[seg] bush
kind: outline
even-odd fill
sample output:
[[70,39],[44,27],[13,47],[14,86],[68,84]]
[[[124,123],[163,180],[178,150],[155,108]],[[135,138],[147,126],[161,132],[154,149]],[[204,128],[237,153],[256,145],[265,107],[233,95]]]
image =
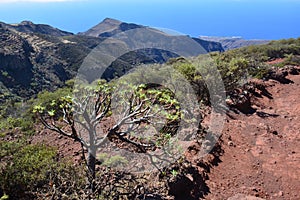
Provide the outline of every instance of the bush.
[[72,92],[71,88],[67,87],[56,90],[57,91],[52,92],[46,91],[39,93],[36,99],[32,99],[31,101],[33,105],[33,106],[38,105],[43,105],[47,107],[52,107],[51,104],[55,101],[59,101],[60,99],[60,98],[71,95],[72,93]]
[[33,190],[47,183],[47,174],[55,163],[55,157],[56,153],[54,149],[39,145],[28,145],[23,148],[19,151],[16,151],[12,157],[6,164],[5,169],[1,173],[2,178],[1,181],[1,185],[5,193],[12,197],[23,192]]
[[42,195],[43,193],[48,195],[55,191],[51,191],[53,186],[57,187],[56,194],[61,194],[65,193],[69,194],[76,193],[76,190],[84,185],[84,179],[82,178],[83,170],[79,167],[75,167],[69,163],[64,161],[57,162],[57,154],[55,149],[51,147],[47,147],[44,145],[26,145],[25,142],[2,142],[0,144],[1,149],[0,154],[0,159],[4,161],[0,167],[0,190],[1,190],[12,199],[29,198],[28,195],[32,198],[36,198],[36,195]]
[[2,132],[4,133],[13,129],[17,128],[27,135],[32,135],[34,131],[34,129],[33,124],[34,126],[33,116],[31,112],[30,113],[28,107],[28,103],[22,102],[19,100],[14,99],[10,99],[3,103],[0,107],[0,131],[4,131]]

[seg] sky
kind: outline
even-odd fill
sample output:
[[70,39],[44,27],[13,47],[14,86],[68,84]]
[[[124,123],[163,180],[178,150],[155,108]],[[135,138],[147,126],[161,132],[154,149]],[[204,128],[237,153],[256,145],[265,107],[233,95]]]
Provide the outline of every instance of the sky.
[[102,21],[105,17],[114,18],[122,21],[135,23],[153,27],[172,29],[183,34],[195,37],[201,36],[239,36],[249,39],[272,39],[295,38],[300,37],[300,0],[0,0],[0,21],[7,23],[18,23],[25,20],[33,21],[35,23],[47,24],[71,32],[76,33],[85,31]]

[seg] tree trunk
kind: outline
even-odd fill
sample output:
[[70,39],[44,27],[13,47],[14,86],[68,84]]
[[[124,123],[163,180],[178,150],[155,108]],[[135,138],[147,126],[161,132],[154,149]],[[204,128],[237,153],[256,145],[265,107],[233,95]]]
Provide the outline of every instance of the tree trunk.
[[90,147],[88,150],[88,155],[87,164],[89,176],[88,178],[91,191],[94,192],[95,188],[94,182],[95,178],[95,171],[96,159],[95,155],[96,157],[96,148],[94,147]]

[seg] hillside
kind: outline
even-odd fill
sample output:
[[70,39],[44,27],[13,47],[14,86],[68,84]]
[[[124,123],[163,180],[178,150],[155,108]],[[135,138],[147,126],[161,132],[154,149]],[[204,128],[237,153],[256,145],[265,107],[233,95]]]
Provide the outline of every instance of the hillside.
[[78,68],[83,60],[93,47],[98,45],[102,39],[70,35],[62,37],[55,35],[65,35],[65,32],[52,28],[41,34],[40,28],[27,30],[22,29],[23,25],[18,26],[2,25],[0,27],[0,41],[1,45],[0,50],[0,57],[1,69],[0,80],[3,86],[9,90],[11,94],[5,94],[8,95],[14,95],[22,97],[29,97],[43,90],[55,89],[64,85],[65,81],[74,77]]
[[199,38],[204,40],[217,42],[221,43],[224,50],[229,50],[254,45],[255,45],[265,44],[271,41],[267,40],[259,40],[257,39],[247,40],[240,37],[216,37],[204,36],[200,36]]
[[[64,85],[65,81],[75,77],[79,68],[86,57],[90,52],[108,37],[127,30],[132,30],[136,28],[143,28],[145,39],[154,37],[162,40],[164,44],[169,40],[173,40],[178,42],[181,38],[169,36],[162,32],[151,28],[110,19],[105,19],[104,21],[86,32],[77,35],[54,28],[48,25],[36,24],[28,21],[24,21],[19,24],[10,24],[0,23],[0,54],[1,72],[0,77],[2,96],[1,101],[12,96],[26,98],[30,97],[44,90],[54,90]],[[113,62],[102,78],[111,79],[117,76],[121,76],[133,67],[137,63],[163,63],[174,57],[179,56],[177,54],[163,50],[153,48],[153,50],[142,49],[135,52],[129,52],[125,55],[121,55],[117,62]],[[219,43],[197,40],[204,48],[203,52],[220,51],[224,51]],[[119,50],[121,46],[115,46],[113,51]]]
[[72,35],[74,34],[66,31],[63,31],[45,24],[34,24],[33,22],[29,21],[22,21],[21,23],[17,24],[6,24],[2,22],[0,22],[0,26],[1,26],[8,29],[24,33],[36,33],[54,36],[65,36]]

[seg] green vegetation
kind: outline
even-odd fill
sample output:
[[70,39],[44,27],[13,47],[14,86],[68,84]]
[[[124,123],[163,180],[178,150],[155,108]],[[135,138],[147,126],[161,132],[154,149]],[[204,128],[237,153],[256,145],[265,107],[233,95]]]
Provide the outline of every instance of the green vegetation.
[[128,162],[125,157],[119,156],[121,155],[111,156],[105,153],[102,153],[98,155],[98,159],[101,163],[101,165],[108,167],[114,167],[119,166],[123,164],[127,164]]
[[[154,124],[157,119],[161,118],[166,122],[165,127],[171,127],[178,123],[181,117],[180,107],[173,94],[170,90],[161,86],[154,86],[142,84],[137,86],[129,84],[126,81],[118,84],[118,88],[114,87],[114,83],[107,83],[103,80],[93,82],[96,84],[89,84],[83,83],[75,87],[73,97],[69,96],[60,97],[60,95],[49,98],[48,96],[54,94],[44,94],[41,96],[47,96],[46,100],[40,97],[43,103],[37,104],[33,107],[33,111],[41,121],[45,127],[62,135],[79,142],[84,150],[87,150],[88,154],[86,161],[87,175],[90,185],[90,189],[94,192],[94,181],[96,174],[96,151],[107,141],[107,135],[116,137],[126,143],[132,144],[142,152],[146,152],[146,149],[155,147],[155,141],[167,134],[172,134],[171,129],[163,128],[160,133],[155,134],[145,142],[143,137],[135,137],[139,139],[130,139],[131,135],[146,129],[148,124]],[[120,111],[119,115],[121,116],[109,130],[104,133],[97,128],[98,124],[111,115],[112,107],[112,102],[118,102],[114,109]],[[107,166],[117,165],[115,163],[126,163],[125,159],[116,155],[108,160],[104,160],[103,164]],[[113,96],[113,92],[118,89],[119,95]],[[69,132],[62,129],[69,126]],[[83,136],[86,131],[88,138]]]
[[[67,136],[81,143],[85,149],[90,150],[93,144],[89,141],[83,141],[78,130],[74,125],[74,114],[79,114],[78,119],[83,121],[86,116],[80,115],[84,110],[90,117],[96,107],[98,111],[94,123],[99,123],[106,117],[110,117],[112,113],[111,104],[112,92],[116,84],[123,84],[127,82],[118,82],[114,80],[110,83],[101,80],[95,87],[85,88],[85,84],[82,89],[86,89],[86,93],[78,100],[71,97],[76,90],[72,90],[74,80],[67,82],[65,87],[52,92],[46,91],[39,93],[36,98],[25,101],[18,97],[11,95],[9,90],[1,86],[0,99],[0,199],[16,199],[29,195],[31,199],[37,198],[50,199],[52,195],[57,199],[85,197],[87,190],[85,178],[87,177],[82,166],[74,166],[71,162],[63,160],[59,157],[55,148],[42,145],[29,144],[30,138],[34,135],[38,116],[42,119],[43,123],[55,131],[68,127],[72,130]],[[205,83],[215,74],[210,74],[211,65],[217,66],[222,77],[227,93],[242,85],[251,77],[260,78],[267,78],[271,70],[289,65],[300,65],[300,38],[277,41],[273,41],[266,45],[252,46],[220,53],[215,52],[192,59],[187,60],[183,58],[171,59],[167,64],[169,68],[160,70],[161,65],[157,65],[150,69],[142,69],[140,74],[136,73],[129,77],[132,81],[138,79],[142,73],[145,80],[151,80],[153,73],[164,85],[171,85],[183,79],[179,76],[171,75],[172,79],[165,82],[164,77],[168,76],[171,67],[176,69],[193,88],[196,92],[198,101],[209,105],[209,92]],[[109,133],[124,141],[129,141],[138,146],[145,152],[152,148],[162,148],[166,145],[177,146],[172,138],[177,129],[178,122],[187,119],[181,112],[181,106],[177,98],[187,98],[188,93],[180,93],[185,83],[177,87],[179,91],[178,97],[169,90],[161,86],[140,85],[136,86],[131,85],[126,87],[131,88],[134,93],[122,89],[118,102],[122,112],[129,111],[126,116],[132,115],[127,123],[133,125],[134,128],[120,124],[110,129]],[[92,172],[94,188],[96,198],[111,198],[112,194],[124,196],[124,192],[131,193],[135,185],[132,177],[119,172],[109,171],[110,167],[127,165],[128,161],[125,157],[117,156],[110,157],[106,154],[98,155],[97,160],[91,153],[88,172]],[[165,127],[153,137],[145,136],[135,137],[135,140],[128,140],[133,136],[138,136],[135,132],[138,128],[145,131],[152,122],[148,114],[158,112],[162,106],[168,112],[160,112],[159,118],[165,118]],[[88,49],[83,50],[83,52],[72,52],[72,43],[63,46],[61,54],[67,59],[75,55],[83,55],[87,53]],[[83,37],[82,39],[71,36],[63,37],[71,42],[86,43],[91,46],[95,45],[94,41]],[[162,172],[171,177],[176,177],[182,173],[181,168],[172,168]],[[82,102],[84,98],[92,105],[82,110],[73,110],[75,103]],[[96,161],[101,161],[101,170],[96,170]],[[5,71],[1,71],[0,76],[6,77],[10,76]],[[281,58],[280,62],[269,64],[269,62]],[[75,62],[78,66],[81,58]],[[127,189],[121,188],[122,183]],[[194,119],[188,119],[189,124]],[[37,115],[32,114],[33,109]],[[106,97],[107,101],[101,101]],[[100,134],[99,139],[104,138]],[[115,183],[120,184],[115,187]],[[153,110],[149,111],[150,106]]]
[[285,55],[291,54],[294,55],[300,55],[300,38],[296,39],[292,39],[273,41],[268,44],[264,45],[261,45],[246,47],[225,52],[224,55],[229,57],[226,58],[234,57],[238,57],[242,56],[246,58],[246,59],[255,60],[259,62],[264,62],[276,59],[277,58],[285,58]]
[[68,191],[68,185],[71,184],[80,186],[84,185],[84,181],[81,177],[82,170],[81,172],[80,166],[74,167],[71,163],[61,160],[57,162],[58,159],[56,149],[42,145],[35,145],[27,144],[24,139],[17,141],[0,141],[0,158],[1,162],[0,169],[0,195],[1,191],[12,199],[27,198],[34,198],[36,192],[37,193],[43,194],[43,192],[50,193],[53,185],[61,188],[61,191]]
[[[30,137],[36,132],[34,127],[35,121],[34,115],[32,112],[33,106],[42,103],[50,106],[52,101],[70,93],[70,88],[68,87],[53,92],[44,92],[38,95],[38,99],[32,99],[26,102],[19,101],[12,98],[5,101],[0,107],[0,178],[0,195],[2,195],[1,199],[18,199],[27,195],[41,192],[42,190],[50,192],[49,182],[59,182],[56,184],[62,187],[67,187],[67,185],[64,186],[60,181],[68,176],[70,180],[74,181],[74,179],[70,179],[73,175],[79,182],[80,170],[77,173],[72,164],[61,160],[57,163],[57,153],[55,149],[51,147],[47,147],[43,145],[30,145]],[[85,183],[81,181],[80,184]]]
[[[277,67],[283,67],[287,65],[300,65],[300,38],[296,39],[290,39],[270,42],[270,44],[253,46],[236,49],[221,53],[216,52],[210,53],[211,61],[207,62],[207,56],[200,55],[197,60],[189,61],[182,59],[168,61],[191,82],[200,100],[206,102],[209,95],[207,90],[205,88],[205,82],[203,78],[207,79],[207,77],[202,77],[201,74],[210,74],[205,72],[213,65],[217,67],[222,77],[226,91],[229,92],[242,85],[250,78],[266,78],[274,66]],[[283,59],[283,61],[277,64],[268,64],[269,61],[272,61],[279,58]],[[199,68],[201,70],[200,74]]]
[[[13,190],[14,188],[23,191],[27,191],[32,187],[36,188],[40,185],[44,185],[47,180],[47,173],[50,169],[55,163],[55,159],[56,152],[51,148],[47,148],[44,146],[32,145],[28,145],[14,153],[10,163],[7,163],[5,170],[2,175],[3,179],[1,184],[7,194],[11,194],[11,193],[15,192],[10,190]],[[8,144],[8,152],[13,150],[9,149],[9,145]]]
[[25,103],[19,102],[14,101],[16,100],[10,100],[12,101],[7,101],[0,106],[0,127],[1,135],[5,136],[5,132],[10,132],[14,130],[19,130],[25,134],[30,135],[34,133],[33,127],[34,123],[33,116],[29,111],[29,110]]

